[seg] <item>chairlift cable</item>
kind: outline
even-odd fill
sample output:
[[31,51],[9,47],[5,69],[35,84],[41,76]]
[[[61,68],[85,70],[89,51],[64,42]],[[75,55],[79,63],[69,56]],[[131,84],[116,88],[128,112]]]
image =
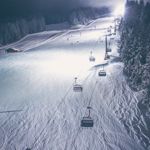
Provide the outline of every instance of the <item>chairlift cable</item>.
[[68,91],[67,91],[65,95],[57,106],[53,114],[52,113],[50,118],[49,116],[50,119],[49,119],[44,127],[39,134],[30,148],[33,149],[40,138],[42,134],[47,127],[47,126],[52,120],[53,122],[53,118],[55,117],[55,115],[57,112],[59,108],[65,101],[67,96],[71,90],[72,88],[72,86],[71,86]]
[[[70,92],[72,88],[72,85],[74,84],[72,84],[63,97],[62,99],[61,97],[61,100],[59,104],[57,106],[54,112],[51,116],[50,118],[52,118],[48,120],[45,127],[43,128],[39,134],[39,137],[38,135],[34,142],[30,148],[31,149],[33,149],[40,138],[42,134],[47,127],[47,126],[50,122],[51,121],[52,121],[55,116],[55,115],[57,112],[60,106],[65,102],[66,98]],[[91,73],[90,72],[83,82],[85,82],[89,77]]]
[[96,80],[93,90],[91,94],[91,95],[88,105],[89,106],[91,105],[92,97],[93,99],[94,92],[96,88],[96,86],[98,82],[97,80]]
[[[75,150],[76,150],[75,144],[76,142],[76,140],[79,134],[82,129],[83,128],[79,127],[76,135],[71,145],[73,146],[70,146],[75,148]],[[86,78],[85,80],[87,80],[87,78],[92,74],[90,73]],[[65,145],[65,150],[67,150],[66,146]],[[95,74],[94,73],[94,75],[95,75]]]
[[[75,144],[77,138],[79,133],[80,133],[80,132],[82,128],[80,126],[79,128],[76,135],[72,144],[72,148],[73,146],[75,149],[76,150]],[[94,88],[95,90],[96,85]],[[94,75],[95,75],[95,74],[94,73]],[[94,91],[94,90],[93,89],[93,91]],[[92,96],[91,95],[91,97],[92,97]],[[88,102],[88,104],[89,104],[89,103]]]
[[[82,129],[83,128],[79,127],[76,135],[71,145],[73,146],[70,146],[75,148],[75,150],[77,149],[75,146],[76,140],[79,134]],[[66,150],[66,148],[64,149]],[[95,74],[94,73],[94,75],[95,75]],[[65,145],[65,147],[66,147],[66,146]]]
[[[96,76],[97,69],[96,68],[93,74],[93,77]],[[89,98],[89,100],[86,105],[87,106],[89,106],[89,104],[91,100]],[[85,116],[87,109],[84,113],[84,117]],[[91,97],[92,99],[92,95],[91,93]],[[91,80],[92,82],[92,77]],[[94,88],[95,88],[95,87],[94,86]],[[93,91],[94,91],[94,90],[93,89]]]
[[52,121],[55,116],[55,115],[57,112],[60,106],[65,102],[66,98],[70,92],[72,88],[72,85],[74,84],[72,84],[63,97],[62,99],[61,97],[61,100],[59,104],[57,105],[55,110],[53,114],[52,113],[50,119],[51,117],[51,119],[47,121],[46,125],[41,131],[39,134],[39,137],[38,135],[31,147],[32,150],[35,146],[37,142],[46,128],[47,126],[50,122],[51,121]]

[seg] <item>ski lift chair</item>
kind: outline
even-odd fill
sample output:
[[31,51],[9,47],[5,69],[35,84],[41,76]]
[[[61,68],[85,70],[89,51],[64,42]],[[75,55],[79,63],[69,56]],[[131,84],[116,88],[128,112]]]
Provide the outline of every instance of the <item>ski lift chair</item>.
[[90,56],[89,60],[90,62],[94,62],[95,61],[95,57],[91,56]]
[[106,76],[106,71],[102,70],[100,70],[98,74],[98,75],[102,77]]
[[91,52],[91,56],[89,57],[89,61],[92,62],[96,61],[95,60],[95,58],[96,57],[92,56],[92,50]]
[[113,35],[116,35],[116,32],[114,32]]
[[83,88],[81,84],[77,84],[77,78],[75,78],[75,82],[73,86],[73,91],[76,92],[82,92],[83,90]]
[[89,115],[87,117],[83,117],[81,121],[81,127],[93,127],[94,126],[94,122],[90,115],[90,113],[91,107],[87,107],[87,108],[89,111]]
[[83,117],[81,121],[81,127],[93,127],[94,123],[91,117]]
[[83,89],[82,85],[78,84],[75,84],[73,87],[74,92],[82,92],[83,90]]
[[107,52],[112,52],[112,49],[111,48],[107,48],[106,51]]
[[106,71],[104,70],[104,66],[103,64],[103,69],[100,70],[98,74],[98,75],[102,77],[106,76]]

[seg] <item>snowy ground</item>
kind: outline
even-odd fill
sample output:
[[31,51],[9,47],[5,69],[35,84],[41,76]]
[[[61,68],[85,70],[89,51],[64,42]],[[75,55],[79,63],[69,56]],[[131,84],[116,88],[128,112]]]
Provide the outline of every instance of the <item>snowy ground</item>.
[[[104,52],[105,48],[104,35],[106,31],[102,30],[112,24],[112,18],[107,18],[103,19],[99,19],[90,23],[88,26],[83,26],[79,29],[69,30],[63,31],[54,38],[53,36],[35,45],[35,41],[39,38],[41,41],[43,37],[48,37],[47,31],[45,36],[41,32],[39,37],[33,37],[30,43],[30,36],[19,42],[12,44],[18,48],[24,47],[27,51],[23,53],[7,54],[0,57],[0,132],[0,146],[2,150],[24,150],[28,147],[34,150],[143,150],[139,140],[137,139],[136,132],[133,136],[127,132],[124,124],[129,125],[126,127],[131,127],[130,123],[134,120],[136,124],[139,119],[137,116],[137,100],[135,95],[127,85],[122,72],[123,64],[118,62],[110,61],[104,61]],[[91,116],[94,120],[94,127],[89,129],[80,127],[80,120],[87,113],[86,108],[89,104],[93,107]],[[75,93],[72,91],[74,79],[77,75],[79,81],[83,86],[83,93]],[[108,63],[105,68],[107,72],[107,77],[98,77],[99,64]],[[91,49],[97,61],[93,63],[89,62],[89,56]],[[113,49],[112,58],[118,55],[116,51],[116,45],[114,40],[111,44]],[[30,48],[33,42],[34,48]],[[51,32],[50,36],[54,34]]]

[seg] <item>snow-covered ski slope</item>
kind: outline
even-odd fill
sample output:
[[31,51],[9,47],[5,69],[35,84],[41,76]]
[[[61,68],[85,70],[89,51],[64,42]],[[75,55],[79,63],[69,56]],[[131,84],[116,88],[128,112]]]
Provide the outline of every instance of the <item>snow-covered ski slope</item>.
[[[63,34],[58,35],[56,39],[50,38],[44,42],[39,43],[38,47],[35,46],[33,49],[25,43],[27,52],[17,53],[0,56],[0,148],[3,150],[24,150],[27,148],[31,148],[31,150],[143,150],[139,140],[138,141],[136,133],[133,132],[132,125],[133,120],[138,123],[139,118],[137,116],[138,112],[137,107],[137,100],[134,92],[131,91],[126,82],[122,73],[123,65],[122,63],[113,61],[104,61],[105,47],[104,36],[106,32],[104,29],[112,24],[112,18],[104,18],[92,22],[88,26],[84,26],[80,29],[63,31]],[[90,104],[92,108],[91,115],[94,121],[94,128],[80,128],[80,122],[83,116],[87,114],[86,107]],[[77,93],[73,92],[74,77],[78,77],[78,82],[83,84],[83,93]],[[99,77],[98,72],[104,62],[105,66],[105,69],[107,73],[107,77]],[[117,47],[114,39],[111,43],[113,50],[111,59],[115,58],[118,55],[116,51]],[[96,60],[95,62],[89,62],[90,51],[93,51],[93,56],[95,56]],[[131,134],[127,131],[125,125],[130,128]],[[20,46],[24,46],[22,40]],[[17,42],[15,46],[19,46],[19,42]]]

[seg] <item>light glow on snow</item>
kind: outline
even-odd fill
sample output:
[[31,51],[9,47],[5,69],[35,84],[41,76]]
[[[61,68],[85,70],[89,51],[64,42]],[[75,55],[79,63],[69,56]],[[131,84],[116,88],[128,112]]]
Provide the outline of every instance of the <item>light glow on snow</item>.
[[[57,75],[61,76],[66,77],[73,75],[75,76],[84,68],[88,69],[87,68],[89,67],[84,59],[82,59],[82,56],[74,55],[70,53],[71,54],[61,54],[54,56],[53,56],[51,60],[47,60],[35,62],[34,66],[40,74],[44,75],[48,75],[53,74],[57,76]],[[88,61],[88,56],[87,59]]]
[[116,17],[123,16],[125,12],[125,3],[121,2],[123,3],[119,3],[116,7],[114,13],[114,14]]

